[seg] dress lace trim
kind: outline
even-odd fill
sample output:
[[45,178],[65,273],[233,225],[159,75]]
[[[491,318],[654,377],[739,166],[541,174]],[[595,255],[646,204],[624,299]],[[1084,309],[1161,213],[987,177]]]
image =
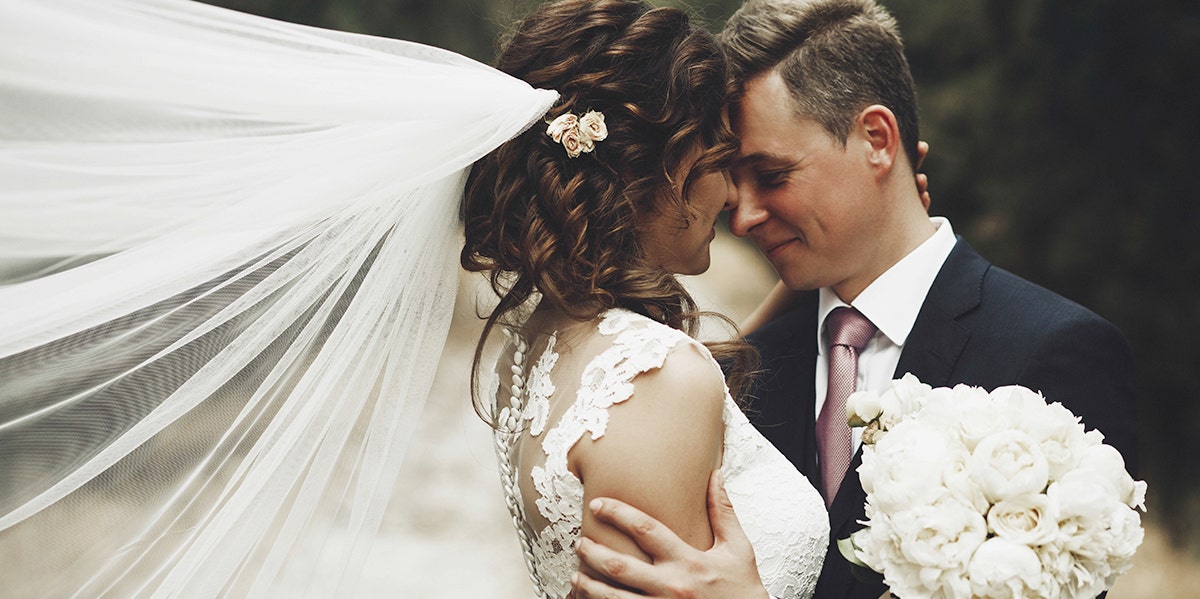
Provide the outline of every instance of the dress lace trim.
[[[559,357],[555,347],[557,335],[551,337],[526,379],[524,368],[529,345],[518,333],[510,331],[514,349],[509,402],[500,410],[500,424],[495,437],[506,501],[518,533],[528,568],[539,598],[560,598],[568,595],[570,575],[580,566],[574,550],[580,538],[584,490],[581,482],[568,467],[568,452],[585,434],[595,440],[605,435],[610,407],[633,397],[633,380],[637,375],[663,366],[670,351],[681,343],[690,343],[706,354],[708,350],[682,332],[623,309],[605,312],[597,324],[599,334],[612,338],[611,344],[585,366],[574,400],[554,425],[547,428],[552,399],[558,390],[550,379]],[[823,561],[829,524],[821,497],[805,478],[754,429],[726,392],[724,453],[722,472],[739,517],[753,544],[763,579],[773,596],[789,598],[810,598]],[[515,458],[526,427],[531,442],[540,436],[545,462],[528,473],[537,495],[533,505],[548,524],[536,531],[523,511],[531,508],[522,498]],[[491,388],[500,392],[498,380]]]

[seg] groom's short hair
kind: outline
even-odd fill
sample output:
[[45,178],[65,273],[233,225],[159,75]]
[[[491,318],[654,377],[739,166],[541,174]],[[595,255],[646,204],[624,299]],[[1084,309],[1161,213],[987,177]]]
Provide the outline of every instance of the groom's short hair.
[[728,21],[720,37],[729,60],[732,79],[739,96],[748,80],[776,68],[784,79],[798,115],[818,122],[838,141],[845,145],[854,118],[860,110],[872,104],[880,104],[889,108],[897,118],[903,146],[911,164],[915,165],[918,136],[918,119],[915,88],[895,18],[872,0],[748,0]]

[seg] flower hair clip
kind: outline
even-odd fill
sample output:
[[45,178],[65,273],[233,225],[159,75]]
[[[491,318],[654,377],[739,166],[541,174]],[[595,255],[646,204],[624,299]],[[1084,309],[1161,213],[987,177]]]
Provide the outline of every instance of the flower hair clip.
[[557,143],[561,143],[566,150],[568,157],[575,158],[582,153],[588,153],[593,151],[595,147],[595,142],[602,141],[607,138],[608,132],[603,114],[596,111],[589,110],[581,118],[569,112],[559,116],[549,123],[546,133]]

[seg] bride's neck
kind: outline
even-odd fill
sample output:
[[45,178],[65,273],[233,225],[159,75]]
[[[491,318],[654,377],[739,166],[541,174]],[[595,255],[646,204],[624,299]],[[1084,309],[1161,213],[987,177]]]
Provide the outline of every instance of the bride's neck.
[[556,333],[561,336],[574,329],[586,326],[595,319],[591,319],[582,321],[553,306],[550,302],[543,300],[538,304],[522,327],[528,333],[534,335]]

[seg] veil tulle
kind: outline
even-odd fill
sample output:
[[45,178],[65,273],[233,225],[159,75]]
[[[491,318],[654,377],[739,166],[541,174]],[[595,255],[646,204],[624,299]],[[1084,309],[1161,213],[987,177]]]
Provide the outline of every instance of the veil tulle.
[[182,0],[4,0],[0,5],[0,438],[0,585],[5,596],[350,596],[430,385],[449,324],[458,267],[458,205],[466,170],[473,161],[538,120],[558,96],[436,47],[286,24]]

